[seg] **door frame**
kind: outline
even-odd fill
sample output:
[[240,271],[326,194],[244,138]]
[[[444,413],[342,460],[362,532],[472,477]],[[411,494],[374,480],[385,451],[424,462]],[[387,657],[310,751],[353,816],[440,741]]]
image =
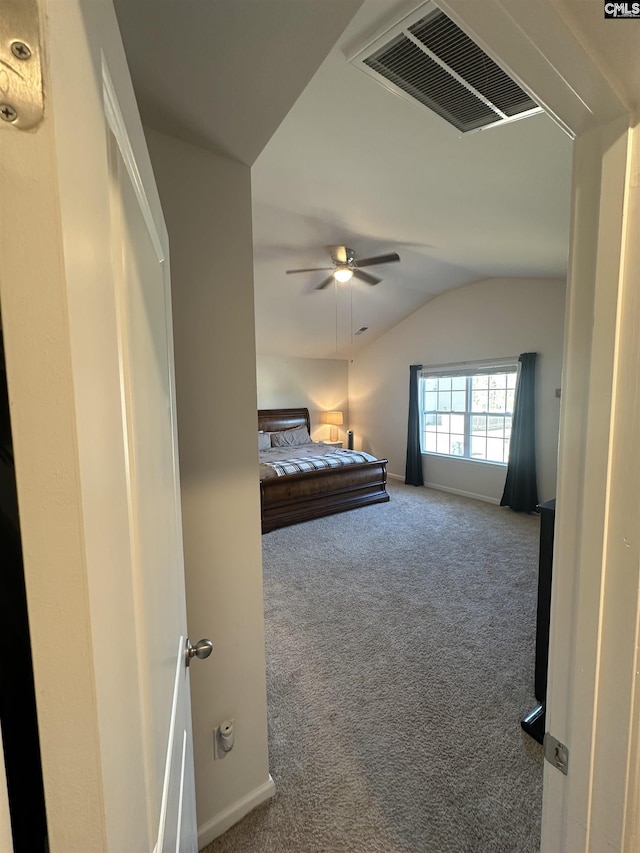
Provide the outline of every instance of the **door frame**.
[[563,0],[540,0],[530,4],[493,0],[473,4],[463,0],[437,0],[439,5],[478,40],[545,108],[574,139],[571,221],[561,409],[546,728],[570,749],[568,776],[545,761],[541,851],[631,851],[640,837],[640,735],[637,649],[640,623],[638,522],[640,506],[638,387],[640,383],[640,353],[637,329],[640,258],[637,246],[640,227],[638,132],[630,107],[622,101],[611,81],[572,31]]

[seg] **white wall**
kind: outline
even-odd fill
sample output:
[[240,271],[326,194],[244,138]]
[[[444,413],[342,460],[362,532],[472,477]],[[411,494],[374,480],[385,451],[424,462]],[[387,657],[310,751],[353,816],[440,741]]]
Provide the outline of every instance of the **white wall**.
[[[209,636],[215,644],[212,659],[191,668],[197,807],[201,846],[241,817],[243,813],[273,791],[268,768],[260,522],[256,442],[257,438],[250,170],[245,165],[149,130],[148,143],[170,238],[177,396],[188,624],[192,641]],[[222,760],[213,760],[213,728],[227,718],[235,718],[236,742],[233,751]]]
[[320,413],[326,411],[342,411],[344,415],[344,425],[338,428],[340,438],[346,444],[346,431],[349,427],[348,392],[348,364],[346,360],[328,359],[294,358],[257,355],[257,386],[258,408],[274,408],[307,407],[310,413],[311,427],[311,437],[316,440],[328,439],[330,426],[320,423]]
[[[433,300],[357,354],[349,369],[349,393],[351,420],[355,435],[355,446],[389,459],[388,472],[404,477],[406,449],[409,365],[415,363],[426,365],[513,356],[525,352],[537,351],[537,453],[539,498],[542,502],[555,496],[559,408],[555,392],[561,385],[565,282],[556,280],[494,279],[479,282],[443,294]],[[425,483],[494,500],[501,498],[506,472],[505,466],[422,455]]]

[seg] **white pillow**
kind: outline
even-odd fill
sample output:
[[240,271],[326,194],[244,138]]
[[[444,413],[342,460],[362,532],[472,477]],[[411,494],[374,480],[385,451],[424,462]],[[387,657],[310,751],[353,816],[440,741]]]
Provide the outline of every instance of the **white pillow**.
[[271,446],[275,447],[300,446],[312,443],[309,433],[305,425],[289,430],[271,433]]
[[270,434],[259,430],[258,435],[258,450],[261,451],[270,449],[271,445],[271,438]]

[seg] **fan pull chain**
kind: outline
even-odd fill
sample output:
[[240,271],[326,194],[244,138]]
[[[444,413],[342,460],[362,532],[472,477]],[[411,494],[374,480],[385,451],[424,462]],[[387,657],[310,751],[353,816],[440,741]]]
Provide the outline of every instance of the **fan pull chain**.
[[338,349],[338,284],[336,279],[334,277],[335,310],[335,351],[337,355]]
[[350,341],[351,357],[353,354],[353,292],[353,280],[351,279],[349,283],[350,295]]

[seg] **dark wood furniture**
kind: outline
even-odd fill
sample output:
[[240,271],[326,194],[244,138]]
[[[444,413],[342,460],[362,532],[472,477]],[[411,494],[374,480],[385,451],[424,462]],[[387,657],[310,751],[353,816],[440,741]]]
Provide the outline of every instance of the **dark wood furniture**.
[[534,692],[538,703],[521,721],[522,728],[540,743],[543,743],[545,728],[545,707],[547,686],[550,614],[553,553],[556,501],[554,499],[539,505],[540,519],[539,571],[538,586],[535,660]]
[[[372,462],[358,463],[342,467],[261,479],[260,485],[262,532],[266,533],[277,528],[371,504],[388,501],[389,496],[386,490],[386,458]],[[268,432],[290,429],[299,426],[305,426],[310,430],[309,412],[307,408],[258,410],[258,429]]]

